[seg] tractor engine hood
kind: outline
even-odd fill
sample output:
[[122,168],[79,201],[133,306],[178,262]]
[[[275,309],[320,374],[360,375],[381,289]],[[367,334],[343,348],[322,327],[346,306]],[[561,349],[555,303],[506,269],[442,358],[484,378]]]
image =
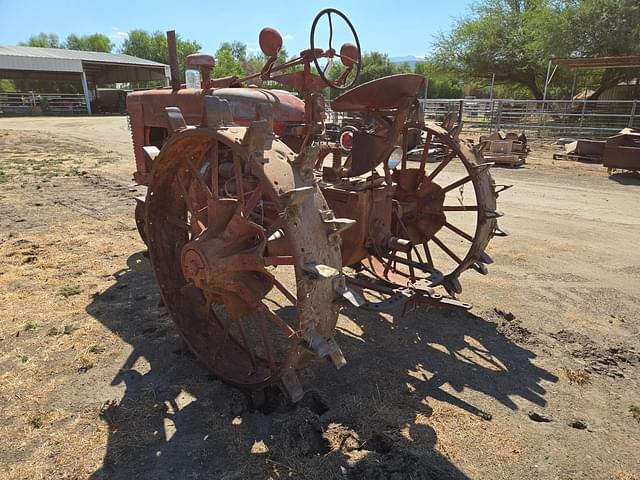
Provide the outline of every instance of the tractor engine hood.
[[250,87],[248,88],[224,88],[214,90],[213,95],[229,102],[234,123],[245,124],[259,119],[258,110],[260,104],[270,104],[273,109],[274,129],[276,134],[281,134],[280,130],[284,123],[303,123],[305,118],[305,102],[289,92],[281,90],[272,90]]

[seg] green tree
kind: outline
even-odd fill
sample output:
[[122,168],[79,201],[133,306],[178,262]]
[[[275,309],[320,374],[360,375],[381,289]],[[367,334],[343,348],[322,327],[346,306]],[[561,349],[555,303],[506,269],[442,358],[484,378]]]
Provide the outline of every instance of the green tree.
[[246,44],[238,41],[221,43],[215,54],[216,64],[214,68],[213,74],[215,78],[219,78],[229,76],[235,76],[240,77],[244,75],[247,67]]
[[397,65],[392,62],[387,54],[373,51],[375,52],[368,52],[362,55],[362,65],[359,78],[357,83],[360,84],[379,78],[397,73],[402,73],[403,70],[409,71],[410,69],[409,64]]
[[114,45],[106,35],[99,33],[85,36],[80,36],[73,34],[68,35],[64,43],[64,48],[75,50],[103,52],[109,53],[113,50]]
[[62,46],[57,35],[52,33],[47,34],[47,33],[42,32],[38,34],[30,36],[26,42],[19,42],[19,45],[24,46],[36,47],[51,48],[62,48]]
[[0,92],[15,92],[16,90],[16,86],[14,81],[10,80],[9,80],[4,79],[0,80]]
[[[640,54],[640,3],[636,0],[574,0],[569,2],[569,14],[572,19],[568,35],[572,40],[571,56],[615,56]],[[621,81],[636,78],[640,75],[640,69],[625,68],[598,70],[592,72],[594,83],[596,87],[590,98],[595,100],[606,90],[616,85]]]
[[[414,73],[423,75],[428,78],[428,98],[462,98],[464,94],[462,82],[454,75],[444,73],[430,62],[425,61],[423,62],[417,62],[414,69]],[[424,98],[424,92],[420,92],[420,96]]]
[[[214,68],[213,74],[215,78],[219,78],[229,76],[235,76],[240,77],[253,74],[258,73],[267,61],[267,57],[263,53],[247,54],[247,45],[239,41],[221,43],[215,54],[216,64]],[[287,53],[285,49],[281,49],[275,65],[279,65],[287,61]],[[260,79],[256,79],[251,82],[259,85],[262,83]]]
[[[496,82],[525,86],[536,99],[542,99],[548,60],[554,57],[581,56],[605,56],[637,53],[640,49],[640,6],[636,0],[483,0],[472,7],[471,15],[458,21],[451,32],[440,37],[431,60],[445,71],[456,74],[465,79],[486,79],[495,74]],[[606,71],[602,74],[595,97],[631,72]],[[571,76],[560,71],[553,80],[557,84],[570,82]]]
[[[159,31],[151,33],[141,29],[136,29],[129,32],[128,36],[124,41],[121,49],[122,53],[166,64],[169,63],[168,49],[166,35]],[[191,54],[199,52],[202,46],[195,41],[185,40],[179,35],[176,35],[176,41],[179,67],[182,79],[184,76],[184,69],[186,57]]]

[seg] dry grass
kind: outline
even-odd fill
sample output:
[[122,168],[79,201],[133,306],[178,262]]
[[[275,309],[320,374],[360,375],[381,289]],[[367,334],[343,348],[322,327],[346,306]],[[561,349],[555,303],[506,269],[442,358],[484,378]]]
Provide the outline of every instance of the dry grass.
[[566,377],[570,384],[575,384],[580,386],[588,384],[591,380],[590,375],[586,370],[580,369],[563,368],[564,373]]
[[[254,412],[236,412],[244,399],[241,393],[218,382],[207,383],[193,407],[198,414],[196,423],[179,425],[180,413],[187,416],[193,411],[179,400],[187,395],[188,375],[180,377],[179,384],[168,384],[168,376],[149,365],[142,356],[131,368],[149,383],[132,398],[126,396],[127,386],[115,380],[133,347],[119,329],[86,310],[96,297],[121,286],[113,274],[127,267],[128,256],[141,250],[128,201],[89,183],[74,182],[74,170],[106,168],[107,157],[73,140],[59,141],[33,133],[16,132],[0,140],[0,207],[0,221],[15,222],[9,230],[0,230],[0,406],[2,413],[0,436],[0,478],[88,478],[103,466],[106,454],[112,461],[132,459],[132,468],[144,468],[145,457],[138,452],[152,452],[157,444],[184,455],[184,462],[208,466],[228,454],[232,467],[223,472],[211,472],[211,478],[265,478],[265,463],[274,478],[343,478],[337,465],[352,465],[370,456],[382,464],[388,457],[356,448],[381,432],[397,440],[392,455],[428,456],[434,452],[472,478],[537,478],[533,466],[547,437],[526,418],[526,392],[504,382],[509,376],[517,385],[520,373],[528,374],[524,349],[515,364],[490,363],[502,341],[471,321],[468,328],[486,332],[487,338],[467,337],[463,343],[474,346],[438,370],[433,364],[406,367],[389,366],[384,349],[402,349],[391,339],[373,335],[365,325],[341,316],[341,330],[349,366],[339,372],[325,373],[320,387],[331,394],[331,425],[345,425],[330,441],[331,452],[324,456],[274,457],[288,442],[272,440],[281,424],[268,422],[285,418],[292,433],[305,426],[287,413],[271,417]],[[491,285],[491,292],[518,292],[519,284],[532,281],[530,271],[548,256],[548,250],[571,256],[570,245],[551,241],[523,245],[493,242],[490,251],[497,261],[489,279],[469,279],[469,285]],[[437,388],[491,413],[491,422],[446,401],[436,400],[415,386],[437,374],[446,379],[478,368],[509,389],[518,407],[511,410],[487,392],[473,391],[473,385],[445,384]],[[216,439],[216,449],[206,459],[189,459],[183,443],[194,432],[194,425]],[[591,389],[575,389],[560,381],[550,392],[533,392],[551,402],[563,397],[579,402]],[[638,476],[623,470],[628,444],[617,440],[615,458],[622,466],[620,470],[590,477],[635,480]],[[485,310],[511,302],[510,310],[527,313],[524,303],[515,293],[511,299],[495,295]],[[71,197],[78,191],[55,192],[59,185],[81,187],[94,204],[73,204],[64,195]],[[556,429],[551,450],[577,433],[559,421],[547,426]],[[134,306],[123,319],[137,338],[148,335],[135,324],[138,311]],[[590,381],[583,371],[566,369],[567,383],[583,385]],[[159,443],[149,420],[165,413],[175,418],[159,424],[157,432],[168,437]],[[432,341],[422,345],[439,356],[448,355],[453,347]],[[627,408],[631,401],[622,405],[628,424],[631,416],[640,419],[640,407]],[[365,342],[369,349],[358,370],[355,349]],[[582,436],[593,443],[582,445],[586,450],[602,440],[598,431]],[[538,278],[534,287],[552,282],[559,272],[550,270],[548,278]],[[126,288],[116,295],[118,303],[133,302]],[[251,455],[250,449],[259,441],[270,452]],[[134,167],[130,156],[116,168],[127,173]],[[171,348],[168,329],[155,335]],[[394,329],[408,328],[409,318],[393,324]],[[157,345],[149,337],[139,344],[151,349]],[[621,427],[610,411],[604,421]],[[511,265],[510,274],[500,274],[501,265]],[[170,390],[167,397],[157,397],[160,389]],[[567,403],[554,403],[552,408],[563,409]],[[53,204],[54,197],[63,199],[62,204]],[[392,325],[385,316],[378,320]],[[109,308],[107,299],[100,308]],[[349,452],[346,443],[355,445]]]
[[[116,248],[111,239],[96,237],[94,224],[76,213],[47,204],[46,196],[28,196],[27,191],[41,192],[52,187],[47,180],[70,172],[78,166],[77,155],[52,158],[36,147],[24,161],[20,150],[33,146],[33,135],[19,135],[12,148],[0,147],[7,155],[2,155],[2,180],[9,179],[3,191],[4,201],[15,206],[14,214],[27,219],[20,234],[7,236],[3,231],[0,247],[0,301],[3,306],[0,315],[0,403],[2,407],[3,427],[0,433],[4,453],[0,459],[0,478],[87,478],[100,467],[108,438],[108,428],[100,416],[100,404],[78,411],[76,399],[73,385],[91,368],[108,366],[110,357],[121,349],[120,339],[84,311],[90,299],[85,290],[104,290],[113,284],[113,258],[96,255],[96,248],[105,251],[115,248],[125,253],[131,248],[133,235],[123,236]],[[96,161],[90,155],[81,160],[86,163]],[[20,182],[27,188],[16,188]]]

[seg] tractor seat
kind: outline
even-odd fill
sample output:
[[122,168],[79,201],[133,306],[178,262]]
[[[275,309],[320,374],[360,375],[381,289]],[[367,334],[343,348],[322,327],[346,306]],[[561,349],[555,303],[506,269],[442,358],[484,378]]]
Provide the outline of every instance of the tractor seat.
[[373,80],[356,87],[339,96],[331,102],[332,111],[345,112],[360,112],[370,110],[397,110],[406,104],[407,98],[415,98],[420,90],[424,88],[425,79],[422,75],[412,74],[398,74]]

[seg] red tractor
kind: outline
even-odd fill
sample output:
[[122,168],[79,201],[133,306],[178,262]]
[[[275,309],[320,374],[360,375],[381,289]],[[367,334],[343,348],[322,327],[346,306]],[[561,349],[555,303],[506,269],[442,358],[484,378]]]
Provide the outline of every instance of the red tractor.
[[[448,118],[442,125],[425,123],[419,113],[418,93],[424,90],[424,77],[413,74],[394,75],[355,86],[361,66],[360,44],[354,27],[340,11],[329,9],[321,11],[312,23],[310,47],[293,60],[276,64],[283,39],[275,29],[262,29],[258,43],[268,59],[259,73],[243,78],[210,78],[213,56],[200,54],[187,57],[187,77],[197,88],[179,85],[174,35],[168,34],[173,86],[132,93],[127,97],[137,169],[133,178],[148,189],[136,211],[137,222],[146,244],[164,303],[170,312],[184,341],[202,362],[220,378],[245,389],[259,389],[279,381],[295,402],[304,393],[296,372],[313,355],[329,359],[338,369],[347,363],[333,335],[342,301],[364,309],[383,311],[422,302],[432,305],[471,308],[454,297],[461,292],[459,276],[470,269],[485,275],[491,259],[484,251],[493,235],[505,235],[497,226],[497,190],[479,150],[458,139],[461,127]],[[353,148],[345,159],[339,146],[326,140],[323,89],[346,90],[331,103],[333,111],[364,114],[371,121],[353,134]],[[354,39],[336,51],[332,46],[335,20],[343,20]],[[417,130],[426,141],[419,161],[407,159],[408,140]],[[316,46],[316,31],[321,21],[329,23],[328,49]],[[277,83],[301,94],[303,99],[287,91],[258,88],[250,84],[258,79]],[[445,153],[436,164],[429,155],[435,145]],[[342,65],[337,73],[333,67],[338,59]]]

